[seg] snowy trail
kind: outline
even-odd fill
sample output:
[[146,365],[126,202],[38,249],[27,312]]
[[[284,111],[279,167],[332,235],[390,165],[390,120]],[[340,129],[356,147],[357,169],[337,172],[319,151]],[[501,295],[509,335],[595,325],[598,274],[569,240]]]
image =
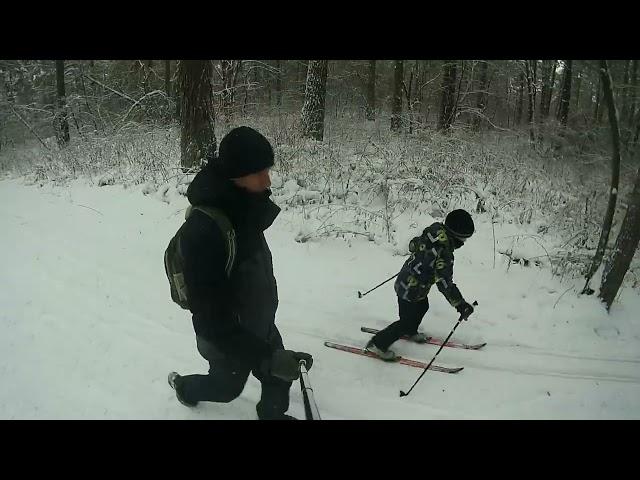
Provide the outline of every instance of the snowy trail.
[[[360,300],[357,295],[395,273],[403,261],[387,247],[357,237],[349,243],[331,237],[299,244],[293,240],[303,221],[292,210],[286,210],[267,233],[273,254],[280,299],[277,322],[288,347],[313,353],[315,361],[310,377],[324,419],[566,418],[640,418],[640,297],[628,291],[608,316],[594,298],[567,294],[557,300],[567,288],[545,270],[493,266],[491,222],[478,217],[478,235],[456,255],[456,280],[464,295],[481,303],[471,319],[456,330],[457,341],[489,343],[481,352],[444,348],[435,363],[466,368],[456,376],[428,372],[409,397],[400,399],[397,392],[412,385],[420,371],[328,349],[322,344],[326,339],[362,347],[370,336],[359,331],[362,325],[381,329],[397,317],[392,281]],[[182,220],[186,199],[179,197],[167,203],[152,195],[143,196],[139,188],[91,187],[79,180],[66,188],[25,186],[20,180],[0,180],[0,247],[2,267],[0,280],[0,418],[117,418],[254,419],[260,386],[251,376],[241,397],[229,405],[208,404],[191,411],[178,403],[165,381],[169,370],[185,373],[205,372],[205,364],[196,353],[190,318],[170,301],[162,263],[164,248]],[[458,317],[436,290],[421,329],[438,336],[445,337]],[[427,362],[439,347],[398,342],[393,347],[406,357]],[[302,400],[298,384],[293,385],[291,414],[302,417]],[[496,226],[496,237],[513,235],[514,226]],[[425,216],[420,227],[432,220]]]
[[[464,366],[466,371],[472,371],[478,369],[498,371],[516,374],[617,382],[632,383],[640,384],[640,369],[636,366],[625,364],[637,362],[633,361],[623,361],[623,366],[616,366],[614,371],[610,365],[604,365],[599,362],[621,361],[612,359],[596,360],[590,359],[585,362],[585,357],[576,357],[564,358],[559,354],[532,352],[520,351],[516,346],[506,358],[504,352],[496,352],[494,348],[488,345],[483,350],[473,354],[464,355],[455,353],[446,348],[439,354],[435,363],[449,367]],[[432,344],[430,349],[420,346],[402,348],[403,356],[412,359],[427,362],[434,356],[439,347]],[[560,356],[561,361],[548,361],[546,368],[531,368],[540,360],[528,358],[531,354],[545,356]],[[364,342],[355,340],[346,340],[345,343],[355,346],[362,346]]]
[[493,348],[517,349],[520,354],[546,356],[553,356],[563,358],[582,360],[591,360],[603,362],[631,363],[640,364],[640,357],[631,357],[627,358],[619,357],[603,357],[565,353],[561,353],[542,348],[518,344],[508,344],[492,343]]

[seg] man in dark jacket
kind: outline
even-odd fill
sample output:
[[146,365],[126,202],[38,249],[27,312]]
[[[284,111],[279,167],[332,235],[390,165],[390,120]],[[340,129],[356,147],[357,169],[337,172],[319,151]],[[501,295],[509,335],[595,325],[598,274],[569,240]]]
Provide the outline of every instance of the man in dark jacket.
[[454,250],[461,247],[474,232],[474,223],[469,213],[464,210],[454,210],[447,215],[444,224],[437,222],[424,229],[423,234],[412,239],[409,245],[410,256],[405,262],[394,284],[395,291],[398,297],[399,313],[400,319],[375,335],[366,345],[366,349],[385,361],[395,361],[400,357],[388,347],[403,335],[409,336],[411,340],[420,343],[426,342],[429,338],[423,333],[418,333],[417,329],[429,307],[427,296],[431,287],[435,284],[451,305],[465,318],[473,312],[473,306],[466,302],[453,280]]
[[187,191],[188,200],[194,206],[214,207],[224,212],[233,227],[236,249],[232,271],[227,277],[226,267],[229,257],[225,236],[216,222],[204,212],[194,209],[178,233],[184,264],[184,280],[189,293],[189,301],[198,352],[209,362],[209,375],[179,375],[175,372],[169,373],[169,383],[175,389],[178,400],[186,406],[195,406],[200,401],[229,402],[241,395],[250,372],[262,383],[261,399],[256,408],[259,419],[294,419],[285,414],[289,406],[289,389],[299,374],[299,361],[304,360],[308,369],[312,363],[311,355],[284,349],[280,334],[275,324],[275,316],[278,303],[277,285],[273,273],[271,254],[263,233],[274,221],[281,209],[271,201],[269,170],[274,162],[273,150],[267,139],[252,128],[240,127],[229,132],[220,143],[219,154],[194,178]]

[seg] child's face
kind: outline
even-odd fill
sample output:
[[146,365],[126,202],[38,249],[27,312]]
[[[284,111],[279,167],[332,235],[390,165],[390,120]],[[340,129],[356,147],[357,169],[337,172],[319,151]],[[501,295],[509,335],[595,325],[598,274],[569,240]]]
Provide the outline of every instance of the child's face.
[[455,237],[452,237],[452,241],[454,249],[455,250],[460,248],[464,245],[464,241],[461,240]]

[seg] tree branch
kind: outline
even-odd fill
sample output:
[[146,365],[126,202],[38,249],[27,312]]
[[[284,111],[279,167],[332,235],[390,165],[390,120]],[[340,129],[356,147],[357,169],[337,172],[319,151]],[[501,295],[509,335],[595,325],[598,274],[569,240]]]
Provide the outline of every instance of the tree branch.
[[14,108],[13,105],[9,104],[9,106],[14,114],[29,130],[40,142],[49,152],[51,150],[34,130],[17,112]]
[[128,100],[133,103],[136,103],[136,100],[129,96],[121,92],[119,92],[111,88],[88,75],[87,75],[83,73],[81,75],[91,81],[116,94],[122,98]]

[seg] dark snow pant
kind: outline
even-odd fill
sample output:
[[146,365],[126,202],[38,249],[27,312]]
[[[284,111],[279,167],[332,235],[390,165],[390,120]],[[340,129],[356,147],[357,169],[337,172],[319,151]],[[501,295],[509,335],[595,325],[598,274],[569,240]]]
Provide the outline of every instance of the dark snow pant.
[[[293,384],[267,374],[257,368],[252,369],[237,364],[219,352],[212,344],[202,337],[196,337],[198,352],[209,362],[209,375],[191,375],[181,376],[176,386],[182,396],[187,402],[194,403],[201,401],[228,403],[237,398],[242,393],[250,372],[261,382],[261,398],[255,409],[259,418],[265,420],[282,418],[289,407],[289,390]],[[282,338],[276,328],[272,343],[275,348],[283,348]]]
[[403,300],[398,296],[399,314],[400,319],[379,332],[373,338],[373,343],[379,348],[386,351],[390,345],[404,335],[411,335],[415,334],[423,318],[429,307],[428,299],[414,303]]

